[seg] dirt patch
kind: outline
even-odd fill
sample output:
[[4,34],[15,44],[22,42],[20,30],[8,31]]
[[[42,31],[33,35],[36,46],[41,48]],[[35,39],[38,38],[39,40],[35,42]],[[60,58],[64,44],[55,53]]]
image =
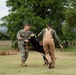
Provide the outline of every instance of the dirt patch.
[[17,55],[18,51],[17,50],[13,50],[9,51],[10,50],[6,51],[0,51],[0,55]]

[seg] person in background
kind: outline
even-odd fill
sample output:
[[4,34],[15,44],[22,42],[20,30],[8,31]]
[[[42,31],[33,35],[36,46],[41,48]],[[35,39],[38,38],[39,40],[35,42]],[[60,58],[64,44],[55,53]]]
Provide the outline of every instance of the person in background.
[[38,38],[40,38],[42,36],[43,37],[42,40],[44,50],[46,58],[47,58],[49,66],[48,64],[48,68],[50,69],[55,67],[55,58],[56,60],[55,55],[55,47],[54,40],[56,40],[57,41],[61,48],[63,48],[63,47],[60,43],[60,41],[56,33],[56,32],[52,27],[52,23],[50,23],[46,26],[48,27],[44,29],[38,34]]
[[21,57],[21,66],[25,67],[26,65],[27,67],[26,63],[25,63],[28,57],[28,54],[27,43],[24,49],[24,42],[28,43],[29,42],[28,39],[29,38],[31,34],[33,34],[32,30],[31,32],[30,29],[30,24],[25,24],[24,29],[18,31],[17,36],[18,42],[18,46],[20,51]]

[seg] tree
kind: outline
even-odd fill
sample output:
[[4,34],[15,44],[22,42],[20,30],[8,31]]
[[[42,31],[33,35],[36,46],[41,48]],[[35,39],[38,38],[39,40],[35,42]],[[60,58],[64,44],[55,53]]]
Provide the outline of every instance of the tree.
[[63,32],[66,37],[66,39],[71,40],[75,40],[76,38],[76,1],[74,0],[70,0],[70,4],[71,2],[70,7],[66,8],[67,9],[65,13],[65,25],[63,25],[63,29],[62,27]]
[[0,40],[10,40],[9,36],[6,34],[4,34],[0,32]]
[[54,30],[55,28],[57,32],[60,37],[61,37],[62,33],[62,29],[61,31],[62,27],[61,22],[63,22],[64,18],[64,12],[63,14],[64,7],[64,3],[65,5],[66,0],[44,0],[46,1],[42,0],[7,0],[6,4],[9,8],[10,7],[9,13],[10,11],[9,15],[2,18],[3,24],[1,25],[6,25],[8,28],[8,34],[10,35],[11,39],[13,42],[14,43],[16,39],[16,35],[19,30],[23,28],[25,23],[30,23],[31,25],[31,31],[32,29],[34,33],[35,31],[35,34],[38,34],[45,26],[46,28],[46,26],[48,22],[52,22],[53,24]]

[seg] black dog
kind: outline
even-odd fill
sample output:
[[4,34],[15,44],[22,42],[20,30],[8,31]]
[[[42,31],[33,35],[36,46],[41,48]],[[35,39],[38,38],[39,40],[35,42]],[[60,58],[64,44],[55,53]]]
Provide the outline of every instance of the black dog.
[[28,40],[32,43],[33,47],[32,51],[33,50],[39,52],[40,52],[43,57],[44,61],[44,65],[48,65],[48,60],[46,59],[44,50],[42,45],[39,44],[39,40],[35,37],[35,34],[34,36],[30,36],[30,38]]

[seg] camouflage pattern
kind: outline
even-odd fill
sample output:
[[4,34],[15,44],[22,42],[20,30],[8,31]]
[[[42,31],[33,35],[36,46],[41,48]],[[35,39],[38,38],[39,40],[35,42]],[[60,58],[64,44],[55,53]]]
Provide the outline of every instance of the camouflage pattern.
[[[24,40],[28,39],[29,38],[32,33],[33,35],[33,32],[32,31],[28,31],[24,32],[24,30],[21,30],[17,33],[18,45],[21,55],[21,61],[24,62],[26,61],[28,56],[28,53],[27,44],[25,48],[24,47]],[[19,37],[23,37],[22,38],[20,41]]]

